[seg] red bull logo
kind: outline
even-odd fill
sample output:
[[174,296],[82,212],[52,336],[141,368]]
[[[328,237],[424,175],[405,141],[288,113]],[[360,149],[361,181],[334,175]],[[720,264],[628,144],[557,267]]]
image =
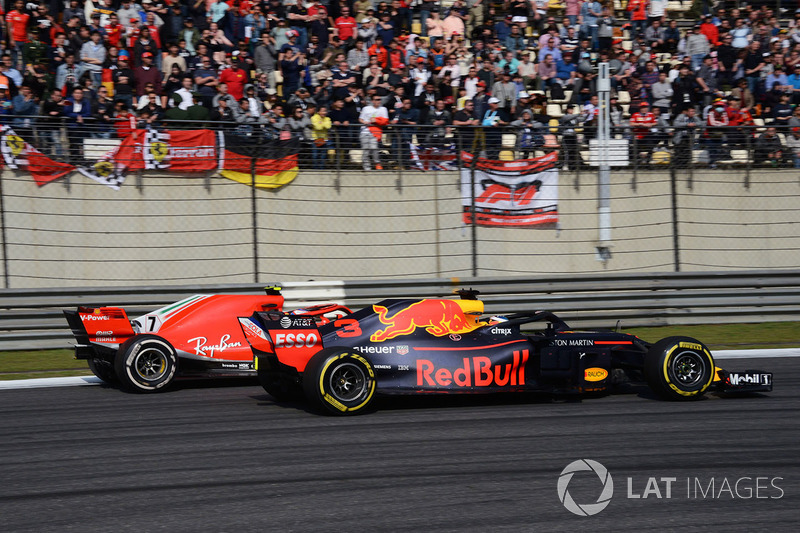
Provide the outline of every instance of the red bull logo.
[[446,368],[436,368],[432,361],[424,359],[416,360],[417,372],[417,387],[447,387],[453,385],[460,387],[467,387],[516,386],[525,384],[525,366],[529,357],[529,350],[513,351],[513,362],[502,365],[493,365],[490,357],[480,356],[468,358],[463,358],[463,365],[452,371]]
[[369,337],[372,342],[382,342],[403,335],[411,334],[418,328],[425,328],[427,332],[437,337],[455,333],[461,333],[474,330],[477,326],[467,318],[458,303],[451,300],[422,300],[402,309],[387,318],[388,310],[385,306],[373,305],[373,309],[378,315],[380,322],[388,326],[382,330],[378,330]]

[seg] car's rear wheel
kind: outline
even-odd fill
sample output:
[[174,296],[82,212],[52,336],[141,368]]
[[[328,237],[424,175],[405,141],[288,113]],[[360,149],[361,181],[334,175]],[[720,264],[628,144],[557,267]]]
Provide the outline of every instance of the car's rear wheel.
[[698,398],[704,394],[713,381],[715,369],[714,360],[708,349],[701,343],[694,339],[686,337],[670,337],[662,340],[653,345],[645,356],[644,373],[648,386],[657,394],[663,398],[673,400],[686,400]]
[[116,375],[114,367],[112,363],[103,359],[93,358],[88,358],[88,365],[93,374],[107,384],[117,384],[119,381]]
[[153,392],[162,390],[173,382],[178,366],[177,357],[172,346],[163,339],[154,335],[139,335],[125,342],[120,348],[115,361],[115,370],[122,386],[128,390],[138,392]]
[[369,361],[362,355],[346,349],[330,348],[321,351],[311,358],[305,369],[303,376],[303,388],[307,398],[312,405],[328,413],[342,415],[358,414],[366,411],[373,399],[376,386],[374,369]]

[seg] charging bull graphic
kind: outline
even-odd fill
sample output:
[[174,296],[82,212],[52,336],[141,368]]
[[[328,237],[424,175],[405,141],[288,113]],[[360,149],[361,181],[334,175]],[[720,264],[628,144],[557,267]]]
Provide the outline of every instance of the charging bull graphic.
[[385,306],[373,305],[373,309],[378,315],[380,322],[388,326],[382,330],[378,330],[369,337],[372,342],[381,342],[403,335],[411,334],[418,328],[425,328],[427,332],[435,336],[439,337],[453,333],[462,333],[474,330],[478,327],[475,322],[467,318],[457,302],[449,300],[422,300],[398,311],[392,317],[387,317],[388,310]]

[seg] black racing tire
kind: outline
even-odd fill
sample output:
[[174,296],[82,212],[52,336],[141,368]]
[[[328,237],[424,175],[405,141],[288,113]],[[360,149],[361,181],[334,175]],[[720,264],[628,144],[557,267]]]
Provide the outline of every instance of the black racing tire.
[[328,414],[343,415],[361,414],[368,409],[374,397],[376,387],[375,372],[369,360],[357,352],[344,348],[328,348],[322,350],[313,356],[306,366],[302,381],[306,397],[313,406]]
[[662,340],[653,345],[645,356],[644,365],[644,373],[646,382],[653,392],[664,399],[673,400],[690,400],[700,398],[713,382],[715,374],[715,364],[712,356],[707,347],[695,339],[687,337],[670,337]]
[[264,390],[277,401],[284,402],[303,399],[303,390],[299,383],[295,382],[289,377],[284,374],[277,372],[258,369],[258,378],[261,385]]
[[93,374],[106,384],[115,385],[119,383],[119,379],[117,377],[113,363],[107,362],[107,361],[95,358],[89,358],[87,362],[89,367]]
[[137,335],[124,343],[120,348],[115,359],[115,369],[121,385],[124,389],[134,392],[154,392],[164,390],[173,382],[178,366],[177,356],[173,347],[164,339],[155,335]]

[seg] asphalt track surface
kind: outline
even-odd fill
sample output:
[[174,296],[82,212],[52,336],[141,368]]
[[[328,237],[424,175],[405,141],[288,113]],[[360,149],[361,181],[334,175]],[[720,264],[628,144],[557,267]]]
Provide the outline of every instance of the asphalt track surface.
[[[724,361],[730,369],[759,368],[776,372],[774,393],[734,399],[712,396],[697,402],[679,403],[654,400],[645,389],[578,402],[527,397],[414,398],[381,400],[375,413],[347,418],[320,416],[305,410],[302,404],[277,404],[253,382],[185,383],[161,395],[133,395],[105,386],[94,386],[0,391],[0,529],[5,532],[40,531],[536,531],[610,530],[797,531],[800,514],[800,358]],[[563,468],[581,458],[597,460],[609,470],[615,486],[608,506],[595,516],[579,517],[567,511],[558,498],[557,481]],[[592,472],[578,472],[567,487],[577,503],[595,503],[603,485]]]

